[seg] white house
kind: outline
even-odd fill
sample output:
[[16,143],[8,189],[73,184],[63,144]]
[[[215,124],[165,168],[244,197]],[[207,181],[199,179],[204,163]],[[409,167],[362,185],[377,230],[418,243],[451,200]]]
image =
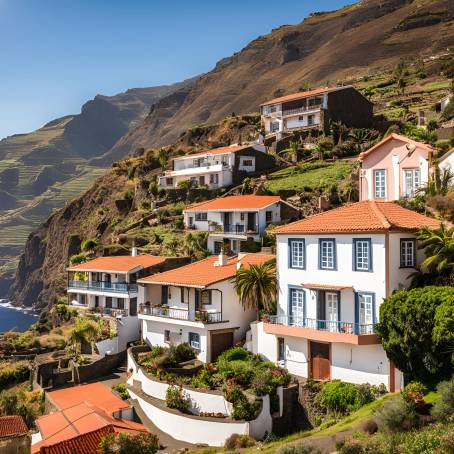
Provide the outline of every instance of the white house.
[[439,166],[440,170],[449,169],[453,172],[454,172],[454,148],[452,148],[443,155],[439,160]]
[[277,268],[279,281],[278,312],[261,323],[252,324],[252,349],[272,361],[280,363],[295,375],[323,380],[338,379],[355,383],[385,384],[391,391],[403,387],[403,376],[388,359],[373,328],[379,319],[379,309],[382,302],[394,290],[409,284],[408,278],[423,258],[422,251],[417,250],[415,231],[423,225],[434,228],[439,226],[439,222],[390,202],[364,201],[324,212],[275,229],[277,237]]
[[259,241],[269,223],[274,224],[290,218],[297,219],[297,210],[278,196],[240,195],[238,196],[229,196],[207,201],[191,206],[184,211],[184,221],[186,228],[210,232],[208,238],[208,249],[212,252],[218,254],[224,246],[226,250],[236,253],[240,252],[245,244],[249,241]]
[[226,147],[222,147],[194,154],[177,157],[172,160],[172,170],[165,171],[164,175],[160,176],[158,184],[162,188],[166,189],[177,188],[179,182],[189,180],[193,186],[206,186],[211,189],[219,188],[229,186],[233,184],[239,184],[248,173],[253,173],[262,170],[267,170],[273,167],[274,161],[272,157],[266,153],[265,147],[258,143],[253,143],[244,145],[234,145]]
[[414,197],[418,189],[426,184],[429,177],[431,156],[436,151],[431,146],[394,133],[388,136],[368,150],[360,154],[359,159],[361,165],[360,176],[360,200],[373,200],[390,201]]
[[292,132],[296,130],[303,130],[318,129],[328,133],[330,121],[340,121],[350,127],[369,127],[372,121],[373,111],[373,104],[352,86],[339,86],[337,87],[327,87],[301,92],[294,93],[269,100],[261,104],[262,121],[266,135],[278,135],[284,132]]
[[271,255],[259,254],[241,254],[232,258],[221,254],[172,270],[138,280],[141,305],[139,315],[142,325],[142,337],[150,345],[164,345],[188,342],[199,351],[198,358],[203,361],[214,361],[220,353],[244,338],[250,324],[256,317],[256,311],[243,308],[235,291],[232,281],[239,267],[262,263],[275,257]]
[[[104,316],[110,316],[116,319],[118,337],[106,347],[113,352],[125,350],[128,342],[140,339],[137,305],[138,293],[137,278],[161,269],[170,258],[147,255],[134,255],[130,256],[113,256],[99,257],[84,263],[68,267],[67,292],[71,304],[81,309],[85,308]],[[133,249],[133,255],[137,250]]]

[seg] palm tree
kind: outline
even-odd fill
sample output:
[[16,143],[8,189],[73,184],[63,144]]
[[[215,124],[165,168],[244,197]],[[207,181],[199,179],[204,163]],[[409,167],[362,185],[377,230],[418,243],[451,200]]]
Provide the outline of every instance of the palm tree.
[[433,272],[448,274],[453,273],[454,269],[454,227],[448,228],[443,224],[438,229],[431,229],[427,227],[423,227],[419,230],[417,238],[421,243],[421,245],[425,250],[426,259],[421,263],[423,268]]
[[161,147],[158,151],[157,157],[162,170],[165,170],[168,160],[168,154],[165,148],[163,147]]
[[325,156],[326,152],[330,151],[333,147],[333,143],[328,139],[324,137],[322,137],[318,139],[316,144],[313,150],[315,155],[316,155],[319,160],[323,160]]
[[205,257],[208,253],[206,246],[207,237],[206,233],[197,234],[190,232],[185,235],[183,248],[185,256],[200,258]]
[[354,145],[358,153],[361,152],[364,144],[370,141],[371,137],[371,135],[369,131],[365,129],[359,128],[354,128],[350,133],[348,137]]
[[233,283],[237,294],[241,303],[245,309],[254,309],[259,310],[263,309],[269,312],[274,311],[276,297],[277,285],[275,261],[271,260],[257,265],[252,265],[248,268],[241,266],[237,271]]
[[348,136],[349,128],[340,121],[333,121],[331,125],[331,129],[333,137],[334,142],[338,144],[338,145],[342,145],[343,140]]
[[78,355],[80,354],[82,344],[94,342],[99,334],[100,329],[98,324],[95,321],[78,318],[76,321],[75,327],[72,330],[69,335],[70,343],[73,345],[75,354]]
[[297,141],[290,141],[289,146],[286,151],[287,154],[293,163],[295,163],[298,161],[298,157],[299,145]]
[[439,195],[445,196],[449,191],[451,187],[454,182],[454,174],[449,168],[445,168],[440,173],[440,169],[436,166],[434,174],[429,177],[427,184],[418,189],[416,193],[431,197]]

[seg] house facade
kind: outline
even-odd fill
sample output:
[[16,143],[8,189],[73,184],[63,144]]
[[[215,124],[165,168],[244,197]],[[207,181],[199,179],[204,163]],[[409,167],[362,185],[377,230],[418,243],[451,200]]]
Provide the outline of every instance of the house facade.
[[209,232],[208,239],[208,249],[213,253],[218,254],[223,250],[236,254],[241,252],[248,241],[259,241],[268,225],[279,223],[285,219],[298,219],[298,211],[278,196],[243,195],[239,196],[228,196],[193,205],[184,211],[184,221],[186,228]]
[[120,351],[125,349],[128,342],[140,339],[138,315],[138,290],[137,279],[144,276],[180,265],[187,261],[183,259],[170,258],[147,255],[137,255],[137,251],[133,248],[133,256],[113,256],[99,257],[84,263],[68,267],[67,291],[69,302],[76,307],[90,310],[103,316],[111,316],[117,320],[117,331],[118,335],[117,344],[112,346],[113,350]]
[[266,149],[263,145],[256,143],[244,145],[235,145],[227,147],[222,147],[195,154],[178,157],[172,160],[172,170],[165,171],[163,175],[159,177],[158,183],[161,188],[166,189],[176,189],[181,181],[189,180],[194,187],[199,186],[206,186],[211,189],[226,187],[234,184],[238,184],[250,173],[254,173],[263,170],[270,170],[274,165],[274,159],[266,153]]
[[448,169],[453,172],[454,172],[454,148],[453,148],[448,151],[442,156],[440,157],[439,162],[439,169],[441,170]]
[[321,380],[339,379],[355,383],[385,384],[390,391],[403,387],[403,376],[387,358],[375,332],[375,326],[378,320],[381,302],[395,290],[408,285],[410,276],[423,259],[421,251],[417,249],[415,230],[424,225],[433,228],[439,225],[437,221],[389,202],[364,201],[324,212],[275,229],[277,237],[277,268],[279,283],[278,306],[277,313],[252,326],[252,349],[272,361],[280,363],[295,375]]
[[261,104],[262,121],[266,135],[276,135],[297,130],[305,130],[316,129],[328,133],[330,121],[340,121],[349,127],[368,127],[372,124],[373,110],[373,104],[352,86],[342,86],[331,88],[322,88],[293,94],[272,99]]
[[393,133],[359,156],[360,166],[360,200],[373,200],[390,201],[414,197],[418,189],[427,183],[429,176],[431,156],[435,151],[431,146],[421,143],[400,135]]
[[251,322],[256,319],[256,310],[243,308],[235,291],[232,280],[240,267],[263,263],[275,257],[271,255],[259,254],[241,254],[235,257],[229,258],[223,253],[173,270],[151,276],[138,280],[141,303],[139,313],[142,337],[149,345],[167,345],[187,342],[199,352],[198,357],[203,362],[215,361],[219,354],[244,338]]

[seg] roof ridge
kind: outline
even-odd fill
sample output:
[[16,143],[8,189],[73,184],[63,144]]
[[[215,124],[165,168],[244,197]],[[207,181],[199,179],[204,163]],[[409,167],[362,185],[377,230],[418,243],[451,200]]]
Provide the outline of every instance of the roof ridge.
[[369,201],[369,203],[372,210],[376,215],[382,224],[386,229],[390,229],[391,228],[391,224],[388,220],[386,216],[379,208],[374,200]]

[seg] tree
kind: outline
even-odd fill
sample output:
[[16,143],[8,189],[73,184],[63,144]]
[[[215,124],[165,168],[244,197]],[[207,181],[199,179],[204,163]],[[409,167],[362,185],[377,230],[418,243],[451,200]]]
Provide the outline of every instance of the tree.
[[277,285],[275,261],[273,260],[256,265],[250,265],[249,268],[242,266],[237,270],[234,280],[234,287],[244,308],[261,310],[261,308],[271,313],[275,308]]
[[148,433],[140,434],[135,436],[124,433],[116,433],[114,434],[110,434],[103,438],[100,445],[102,454],[155,454],[160,447],[158,437],[154,434]]
[[97,246],[98,244],[96,240],[90,239],[86,239],[82,244],[82,250],[86,252],[90,252],[94,250]]
[[77,318],[75,326],[70,333],[69,336],[70,343],[73,345],[75,354],[79,355],[81,350],[81,346],[87,343],[91,343],[96,340],[100,330],[98,324],[94,321],[81,318]]
[[159,187],[156,181],[152,181],[149,183],[148,190],[149,192],[152,196],[154,200],[156,200],[159,194]]
[[427,129],[429,132],[433,132],[438,129],[439,125],[437,121],[434,119],[432,119],[428,121],[427,125]]
[[448,168],[443,169],[441,172],[439,168],[436,168],[434,174],[429,177],[427,184],[418,189],[417,193],[421,193],[426,196],[433,197],[439,195],[446,195],[450,189],[454,180],[454,173]]
[[331,123],[331,129],[333,137],[333,142],[339,144],[337,145],[342,145],[344,138],[345,140],[348,136],[349,130],[347,126],[340,121],[336,121]]
[[163,147],[161,147],[158,151],[157,157],[162,170],[164,170],[167,164],[168,160],[168,154],[165,148]]
[[252,193],[252,182],[251,178],[247,177],[245,178],[244,179],[242,183],[241,189],[241,193],[243,194],[248,194]]
[[[452,317],[454,302],[454,294],[452,287],[434,286],[429,286],[409,290],[405,289],[396,292],[384,300],[380,307],[380,320],[376,329],[388,358],[393,361],[397,368],[406,374],[412,379],[421,381],[426,384],[431,384],[451,376],[453,372],[452,351],[452,334],[448,330],[453,328],[453,319],[447,320],[447,316]],[[450,315],[445,313],[446,308],[450,308]]]
[[333,146],[333,142],[325,137],[322,137],[318,139],[316,144],[314,148],[314,153],[317,157],[320,160],[324,160],[325,156],[328,151],[332,150]]
[[448,228],[443,224],[438,229],[431,229],[427,227],[421,227],[416,238],[421,242],[421,247],[425,249],[426,259],[422,262],[422,267],[430,272],[434,272],[447,274],[451,274],[454,270],[454,227]]
[[371,135],[369,131],[365,129],[359,128],[355,128],[350,132],[349,136],[348,136],[350,140],[354,145],[357,152],[360,153],[363,149],[364,144],[368,143],[371,139]]
[[184,240],[183,251],[186,256],[200,258],[205,257],[209,254],[206,247],[207,243],[207,235],[205,232],[199,233],[194,233],[190,232],[186,234]]
[[298,157],[299,145],[297,141],[290,141],[289,146],[290,147],[286,149],[287,154],[293,163],[295,163],[298,161]]

